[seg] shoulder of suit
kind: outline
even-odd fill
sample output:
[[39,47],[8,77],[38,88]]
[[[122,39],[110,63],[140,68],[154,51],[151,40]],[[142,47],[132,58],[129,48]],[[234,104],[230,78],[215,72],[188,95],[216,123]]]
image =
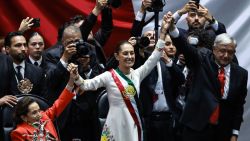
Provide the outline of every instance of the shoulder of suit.
[[26,66],[24,67],[31,68],[33,72],[34,69],[34,71],[38,71],[42,73],[43,72],[42,68],[39,67],[34,65],[27,62],[25,64]]
[[235,63],[231,63],[231,68],[234,67],[232,68],[236,68],[236,71],[237,69],[240,73],[244,74],[248,74],[248,71],[246,69],[239,65]]

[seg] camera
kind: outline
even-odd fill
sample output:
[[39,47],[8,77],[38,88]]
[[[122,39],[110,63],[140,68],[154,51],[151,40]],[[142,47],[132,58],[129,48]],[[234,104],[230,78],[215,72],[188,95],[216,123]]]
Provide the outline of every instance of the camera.
[[74,54],[71,58],[69,62],[71,62],[76,63],[78,58],[81,58],[87,55],[90,55],[91,51],[92,45],[88,43],[81,40],[79,41],[77,41],[75,45],[76,47],[76,54]]
[[158,11],[156,12],[163,11],[163,7],[165,6],[165,0],[152,0],[152,6],[147,8],[148,11],[151,12],[155,12]]
[[190,0],[194,2],[197,8],[198,10],[199,8],[199,6],[200,0]]
[[112,6],[114,8],[119,8],[120,7],[122,3],[121,0],[108,0],[108,4]]
[[40,18],[34,18],[31,23],[33,23],[32,27],[40,27]]
[[136,42],[136,46],[138,46],[140,48],[144,48],[149,46],[150,42],[149,38],[147,37],[137,37],[135,38]]
[[89,55],[90,51],[90,49],[92,45],[91,45],[88,43],[81,40],[77,42],[76,43],[76,47],[77,53],[75,53],[81,56],[88,55]]

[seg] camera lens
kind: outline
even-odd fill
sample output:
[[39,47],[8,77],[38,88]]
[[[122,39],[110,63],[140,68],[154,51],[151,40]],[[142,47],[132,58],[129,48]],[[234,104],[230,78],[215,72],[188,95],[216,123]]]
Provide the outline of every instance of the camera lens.
[[76,43],[77,54],[82,55],[88,55],[89,53],[89,47],[86,42],[80,41]]

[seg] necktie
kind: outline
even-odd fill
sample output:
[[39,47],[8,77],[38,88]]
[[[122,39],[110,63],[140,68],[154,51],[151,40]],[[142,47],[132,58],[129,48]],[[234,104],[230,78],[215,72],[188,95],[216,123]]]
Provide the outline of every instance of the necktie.
[[155,103],[158,99],[158,94],[154,93],[153,92],[152,97],[153,103]]
[[23,77],[21,73],[21,70],[22,66],[18,66],[16,67],[17,71],[16,75],[19,82],[20,81],[24,78]]
[[38,66],[38,62],[35,61],[34,64],[36,66]]
[[[221,96],[223,97],[224,92],[225,78],[225,71],[223,67],[222,66],[219,70],[218,77],[218,79],[220,83],[221,89],[220,87]],[[210,123],[213,124],[217,124],[217,123],[219,116],[219,103],[213,112],[210,118]]]

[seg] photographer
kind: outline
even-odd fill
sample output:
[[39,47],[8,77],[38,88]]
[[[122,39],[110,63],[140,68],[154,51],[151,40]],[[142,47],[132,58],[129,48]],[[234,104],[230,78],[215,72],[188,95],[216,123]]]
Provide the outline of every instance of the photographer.
[[[104,67],[106,64],[106,57],[103,48],[110,36],[113,28],[113,25],[112,10],[110,6],[114,7],[115,6],[120,6],[120,0],[97,0],[96,5],[92,13],[88,15],[86,19],[82,18],[78,18],[78,21],[76,15],[71,21],[72,23],[80,28],[82,35],[84,41],[86,41],[94,46],[94,53],[96,56],[96,62],[103,65]],[[96,33],[93,34],[91,30],[92,30],[95,24],[96,24],[97,18],[100,13],[101,13],[101,26]]]
[[185,6],[173,14],[173,16],[176,24],[178,22],[182,15],[187,14],[186,20],[188,25],[188,29],[187,30],[179,28],[180,32],[183,32],[185,36],[187,36],[189,32],[195,29],[201,29],[212,30],[218,35],[222,33],[226,33],[226,29],[223,23],[218,22],[211,14],[206,7],[205,7],[200,4],[199,5],[199,0],[189,0],[189,2],[184,5]]
[[[100,140],[100,134],[101,129],[98,117],[97,110],[96,100],[98,96],[103,89],[104,88],[101,88],[95,91],[88,91],[86,92],[82,95],[80,95],[83,91],[76,89],[77,96],[74,98],[70,104],[67,116],[68,120],[66,122],[62,137],[63,137],[63,140],[82,139],[80,140],[95,141]],[[73,55],[73,62],[78,65],[78,71],[81,77],[85,79],[90,79],[100,74],[104,71],[102,67],[99,66],[99,64],[95,63],[95,65],[90,65],[94,58],[93,51],[90,45],[86,44],[81,44],[80,42],[80,45],[77,50],[77,53]]]
[[[94,43],[97,43],[98,47],[96,47],[97,60],[101,62],[97,63],[105,64],[106,59],[102,51],[102,48],[106,42],[111,33],[113,26],[112,20],[111,9],[109,8],[105,8],[108,4],[106,0],[96,0],[96,4],[95,6],[88,16],[85,18],[81,15],[77,15],[72,18],[71,17],[71,21],[64,23],[58,30],[58,40],[56,44],[52,47],[48,48],[46,51],[46,55],[47,61],[51,64],[50,67],[54,69],[55,64],[59,61],[62,54],[64,50],[61,41],[62,43],[62,35],[65,28],[66,27],[73,24],[74,25],[80,28],[81,33],[82,35],[82,39],[83,41],[87,41],[88,37],[92,36],[95,40],[94,39]],[[102,26],[95,35],[92,35],[91,31],[95,24],[97,20],[98,14],[99,16],[101,12],[102,14]],[[96,44],[92,45],[96,46]]]

